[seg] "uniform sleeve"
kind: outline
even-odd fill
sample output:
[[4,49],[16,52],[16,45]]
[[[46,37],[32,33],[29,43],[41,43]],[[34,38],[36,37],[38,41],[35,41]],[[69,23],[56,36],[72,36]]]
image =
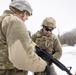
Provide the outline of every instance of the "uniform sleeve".
[[54,58],[59,59],[60,59],[62,55],[62,51],[61,44],[58,38],[56,37],[54,41],[54,51],[55,51],[53,55]]
[[[40,58],[33,50],[35,49],[31,43],[31,39],[30,38],[26,27],[24,23],[16,17],[15,19],[13,16],[12,16],[9,20],[8,17],[4,19],[3,30],[4,34],[5,34],[8,46],[8,52],[9,56],[8,56],[10,61],[14,64],[13,65],[19,69],[24,70],[35,72],[37,72],[44,71],[46,66],[47,65],[45,61]],[[8,24],[8,19],[9,21],[9,22]]]
[[35,35],[34,33],[31,37],[34,42],[35,42],[35,41],[37,37],[36,33]]

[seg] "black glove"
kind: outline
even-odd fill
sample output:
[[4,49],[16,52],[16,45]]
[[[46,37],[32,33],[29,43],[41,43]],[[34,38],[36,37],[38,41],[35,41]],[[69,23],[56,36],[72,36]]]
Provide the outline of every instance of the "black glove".
[[46,75],[50,75],[50,66],[48,64],[45,69]]
[[[46,75],[50,75],[50,67],[51,66],[47,65],[44,71],[46,74]],[[37,75],[35,72],[34,75]],[[37,73],[38,73],[38,72],[37,71]]]

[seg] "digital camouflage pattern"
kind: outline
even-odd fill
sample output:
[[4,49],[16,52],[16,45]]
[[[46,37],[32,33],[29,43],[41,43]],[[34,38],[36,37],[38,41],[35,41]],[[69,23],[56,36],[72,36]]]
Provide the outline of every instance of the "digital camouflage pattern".
[[10,10],[12,6],[13,7],[21,11],[28,11],[29,14],[32,15],[32,11],[33,11],[30,4],[25,0],[20,0],[22,1],[18,0],[13,0],[10,4],[9,6]]
[[[58,39],[54,34],[50,34],[50,36],[45,36],[42,31],[42,28],[41,30],[36,33],[37,34],[32,35],[32,40],[38,45],[42,48],[45,49],[52,55],[53,52],[55,52],[55,54],[53,54],[53,57],[57,59],[61,59],[60,58],[62,54],[62,50],[61,45]],[[56,52],[57,52],[57,53],[56,54]]]
[[43,21],[42,23],[42,27],[45,26],[46,26],[50,29],[51,28],[56,28],[56,20],[54,18],[50,17],[46,17]]
[[8,11],[6,15],[4,12],[4,15],[0,16],[0,69],[6,69],[10,68],[8,69],[14,68],[14,67],[10,61],[9,62],[8,55],[8,49],[6,41],[6,38],[2,32],[1,25],[2,27],[2,21],[5,17],[9,15],[9,13]]
[[[12,69],[16,67],[19,69],[24,70],[29,70],[35,72],[44,71],[47,64],[46,63],[46,62],[39,57],[37,55],[35,52],[32,51],[35,50],[35,49],[32,44],[31,41],[31,40],[28,33],[27,29],[23,21],[16,16],[15,15],[12,11],[8,10],[6,10],[0,18],[0,22],[2,22],[0,25],[0,69]],[[40,63],[37,63],[38,62]]]
[[22,19],[25,15],[26,14],[28,16],[32,14],[32,10],[31,7],[27,1],[26,3],[26,0],[15,0],[11,2],[9,6],[10,10],[5,10],[1,16],[0,17],[0,75],[27,75],[27,71],[38,72],[44,71],[47,65],[47,63],[32,50],[35,50],[34,46],[32,45],[31,40],[29,36],[27,28],[23,20]]
[[[10,75],[27,75],[29,73],[27,71],[19,70],[13,66],[13,65],[8,58],[8,49],[5,35],[3,33],[1,28],[2,26],[2,20],[7,16],[9,16],[9,14],[13,14],[13,12],[9,11],[5,11],[3,15],[1,16],[0,17],[0,75],[7,75],[5,74]],[[7,13],[7,14],[6,15],[6,13]]]
[[[48,52],[51,54],[49,55],[51,55],[55,58],[59,60],[62,54],[62,50],[60,42],[57,37],[53,34],[50,34],[50,36],[45,36],[43,32],[43,29],[41,29],[41,30],[32,35],[32,40],[38,45],[40,45],[38,46],[44,49]],[[51,74],[49,75],[57,75],[53,66],[52,64],[50,67],[51,70]],[[41,72],[35,74],[38,75],[45,75],[44,71],[43,73]]]

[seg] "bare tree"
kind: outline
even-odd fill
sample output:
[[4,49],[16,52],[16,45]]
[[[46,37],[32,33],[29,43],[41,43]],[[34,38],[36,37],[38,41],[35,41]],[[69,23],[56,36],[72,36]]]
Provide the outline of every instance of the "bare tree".
[[74,46],[76,43],[76,28],[72,30],[68,32],[67,32],[60,36],[58,34],[59,39],[62,45],[63,44],[68,44],[66,45]]

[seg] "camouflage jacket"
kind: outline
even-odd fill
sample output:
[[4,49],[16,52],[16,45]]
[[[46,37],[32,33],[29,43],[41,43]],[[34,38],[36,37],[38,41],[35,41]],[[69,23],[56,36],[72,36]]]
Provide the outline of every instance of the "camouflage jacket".
[[6,15],[5,11],[4,13],[1,17],[0,15],[0,69],[10,69],[14,68],[13,64],[9,61],[8,56],[8,46],[6,40],[7,42],[6,37],[3,33],[2,28],[2,20],[7,16],[9,16],[9,13],[11,13],[14,14],[10,11],[11,12],[8,11]]
[[41,30],[32,35],[32,40],[38,45],[42,48],[46,50],[52,55],[54,56],[52,57],[56,57],[54,58],[59,59],[60,58],[62,54],[62,50],[61,45],[59,40],[54,34],[50,34],[50,36],[45,36],[42,31],[42,28]]
[[39,57],[33,50],[35,50],[35,49],[32,44],[31,41],[30,37],[29,36],[28,31],[23,21],[17,17],[14,13],[9,10],[7,10],[2,14],[4,15],[0,16],[0,69],[10,69],[14,68],[14,66],[18,68],[19,69],[24,70],[31,71],[35,72],[44,71],[47,64],[46,63],[43,59],[42,61],[42,58]]

